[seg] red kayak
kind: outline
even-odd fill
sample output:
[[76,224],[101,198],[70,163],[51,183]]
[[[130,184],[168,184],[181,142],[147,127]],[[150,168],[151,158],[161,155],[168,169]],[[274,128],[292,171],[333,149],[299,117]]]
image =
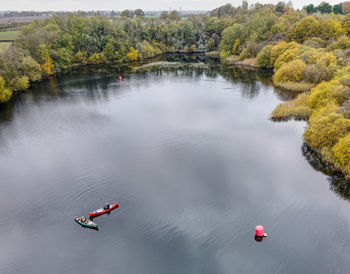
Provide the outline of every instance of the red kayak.
[[109,208],[107,209],[102,208],[94,211],[88,214],[90,217],[94,217],[107,213],[111,211],[119,206],[118,203],[114,203],[116,204],[111,204]]

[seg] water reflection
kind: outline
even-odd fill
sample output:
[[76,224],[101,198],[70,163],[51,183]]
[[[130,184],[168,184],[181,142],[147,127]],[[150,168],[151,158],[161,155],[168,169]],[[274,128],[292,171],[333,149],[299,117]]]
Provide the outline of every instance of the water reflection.
[[304,143],[301,149],[304,157],[309,163],[312,166],[314,170],[321,172],[329,177],[327,179],[330,184],[330,189],[334,192],[341,198],[345,200],[350,200],[350,184],[342,174],[334,171],[323,162],[320,158],[308,145]]
[[262,242],[264,238],[263,236],[259,236],[255,235],[254,239],[256,240],[254,241],[261,242]]

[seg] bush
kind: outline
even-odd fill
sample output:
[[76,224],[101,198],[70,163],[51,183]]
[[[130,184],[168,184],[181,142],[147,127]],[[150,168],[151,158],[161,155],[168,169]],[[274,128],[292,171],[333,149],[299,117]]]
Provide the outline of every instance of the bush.
[[314,85],[313,83],[303,82],[275,82],[274,85],[278,87],[280,87],[289,91],[301,92],[305,92],[310,91],[310,89],[314,87]]
[[344,49],[349,48],[349,40],[347,36],[341,36],[335,41],[330,44],[327,48],[328,51],[332,51],[338,49]]
[[279,104],[275,109],[272,114],[272,117],[276,119],[285,119],[290,118],[303,119],[307,119],[311,114],[311,110],[308,106],[307,103],[308,97],[308,93],[300,93],[295,99],[285,102]]
[[332,65],[337,65],[337,61],[335,56],[331,53],[327,53],[329,52],[325,53],[318,59],[317,64],[321,66],[328,67]]
[[[343,17],[342,24],[342,26],[344,30],[347,34],[350,34],[350,13],[348,14],[347,15]],[[350,4],[350,2],[348,2],[349,4]],[[350,5],[348,6],[350,7]]]
[[134,61],[138,60],[139,56],[139,54],[138,50],[135,50],[134,47],[130,47],[130,51],[127,53],[127,57],[129,61]]
[[268,45],[261,49],[262,50],[258,53],[257,58],[257,64],[259,67],[272,68],[273,66],[271,63],[271,57],[270,59],[271,50],[273,47],[272,45]]
[[115,59],[115,52],[116,50],[114,45],[110,42],[108,42],[104,48],[103,51],[104,56],[105,56],[108,61],[113,61],[111,60]]
[[270,55],[271,59],[270,60],[272,66],[274,66],[276,61],[280,55],[282,55],[285,51],[289,49],[297,48],[300,46],[296,43],[294,42],[288,43],[284,43],[286,42],[282,41],[278,43],[271,49]]
[[302,52],[298,55],[298,59],[302,60],[307,64],[317,63],[317,62],[324,52],[324,49],[315,49],[311,48],[307,49],[304,48]]
[[303,45],[313,48],[322,48],[326,46],[326,42],[320,38],[318,37],[313,37],[309,39],[305,41],[304,41]]
[[231,52],[225,51],[220,51],[220,58],[223,59],[228,58],[231,54]]
[[246,48],[244,49],[243,50],[239,56],[239,59],[242,60],[252,57],[253,57],[249,50],[249,49]]
[[299,50],[298,47],[297,47],[286,50],[282,53],[277,59],[274,66],[274,71],[276,71],[286,63],[293,60],[297,55]]
[[27,76],[23,76],[19,78],[15,78],[12,82],[11,80],[11,86],[14,92],[15,91],[24,90],[28,88],[29,86],[29,78]]
[[32,57],[28,56],[29,57],[24,57],[22,61],[22,74],[28,76],[29,80],[29,81],[33,82],[41,79],[42,75],[41,74],[41,68],[40,66]]
[[339,107],[338,112],[338,113],[342,114],[344,117],[349,119],[350,117],[350,99],[348,99]]
[[326,68],[322,66],[315,64],[308,64],[307,63],[306,68],[303,74],[303,80],[305,80],[307,82],[313,83],[317,84],[324,80],[326,80],[328,77],[328,73]]
[[93,55],[88,58],[88,63],[91,64],[97,64],[101,63],[101,59],[100,54],[96,53],[93,54]]
[[274,84],[275,83],[296,82],[302,81],[302,77],[306,67],[305,63],[301,60],[294,60],[290,62],[285,64],[280,68],[277,70],[273,77]]
[[292,29],[290,31],[288,35],[290,41],[295,41],[299,43],[303,43],[304,41],[309,39],[313,37],[317,37],[319,35],[320,31],[320,25],[318,21],[313,17],[311,16],[307,16],[298,22],[296,26]]
[[309,121],[309,125],[305,132],[304,137],[307,143],[312,147],[318,149],[325,148],[331,148],[337,143],[339,139],[343,137],[349,132],[350,128],[350,120],[345,118],[340,114],[333,112],[325,116],[322,112],[317,112],[312,115]]
[[80,64],[86,64],[87,62],[87,57],[86,59],[87,53],[84,51],[85,52],[79,51],[74,55],[72,62],[73,60],[73,63]]
[[2,103],[6,102],[10,99],[12,95],[12,91],[9,89],[5,88],[5,81],[0,75],[0,102]]
[[350,173],[350,134],[347,134],[345,137],[341,138],[337,144],[333,147],[334,156],[337,162],[340,163],[345,170]]
[[321,83],[311,90],[311,93],[308,102],[308,106],[311,108],[319,108],[325,106],[330,103],[335,103],[333,104],[341,105],[348,97],[350,93],[350,89],[342,85],[340,85],[338,81],[334,81],[330,82],[325,82]]
[[331,20],[325,20],[321,22],[320,27],[320,35],[316,35],[314,36],[318,36],[326,40],[332,39],[336,39],[345,34],[345,32],[341,25],[338,21],[334,19],[329,19]]
[[148,58],[161,54],[162,52],[159,48],[154,46],[147,41],[145,40],[143,40],[140,46],[141,47],[142,55],[144,58]]

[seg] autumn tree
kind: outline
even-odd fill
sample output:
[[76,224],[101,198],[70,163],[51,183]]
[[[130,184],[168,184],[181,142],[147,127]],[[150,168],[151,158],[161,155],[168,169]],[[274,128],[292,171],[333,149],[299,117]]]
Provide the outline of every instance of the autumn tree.
[[139,54],[138,50],[135,50],[134,47],[130,47],[130,49],[128,53],[127,52],[127,57],[129,61],[134,61],[138,60]]

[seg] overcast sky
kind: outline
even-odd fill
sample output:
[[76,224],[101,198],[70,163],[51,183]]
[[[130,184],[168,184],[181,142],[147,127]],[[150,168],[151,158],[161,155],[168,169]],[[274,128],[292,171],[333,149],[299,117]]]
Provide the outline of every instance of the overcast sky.
[[[19,11],[24,10],[37,10],[35,11],[52,10],[58,11],[62,10],[67,11],[86,10],[114,10],[135,9],[140,8],[144,10],[167,10],[172,9],[179,10],[180,8],[183,10],[210,10],[230,2],[233,6],[237,6],[241,4],[241,0],[230,1],[224,0],[118,0],[120,1],[112,0],[0,0],[0,10],[15,10]],[[293,1],[293,3],[295,8],[300,8],[309,3],[318,4],[322,1],[300,0]],[[257,2],[262,3],[276,3],[280,0],[248,0],[249,4]],[[337,0],[327,1],[333,5],[342,1]]]

